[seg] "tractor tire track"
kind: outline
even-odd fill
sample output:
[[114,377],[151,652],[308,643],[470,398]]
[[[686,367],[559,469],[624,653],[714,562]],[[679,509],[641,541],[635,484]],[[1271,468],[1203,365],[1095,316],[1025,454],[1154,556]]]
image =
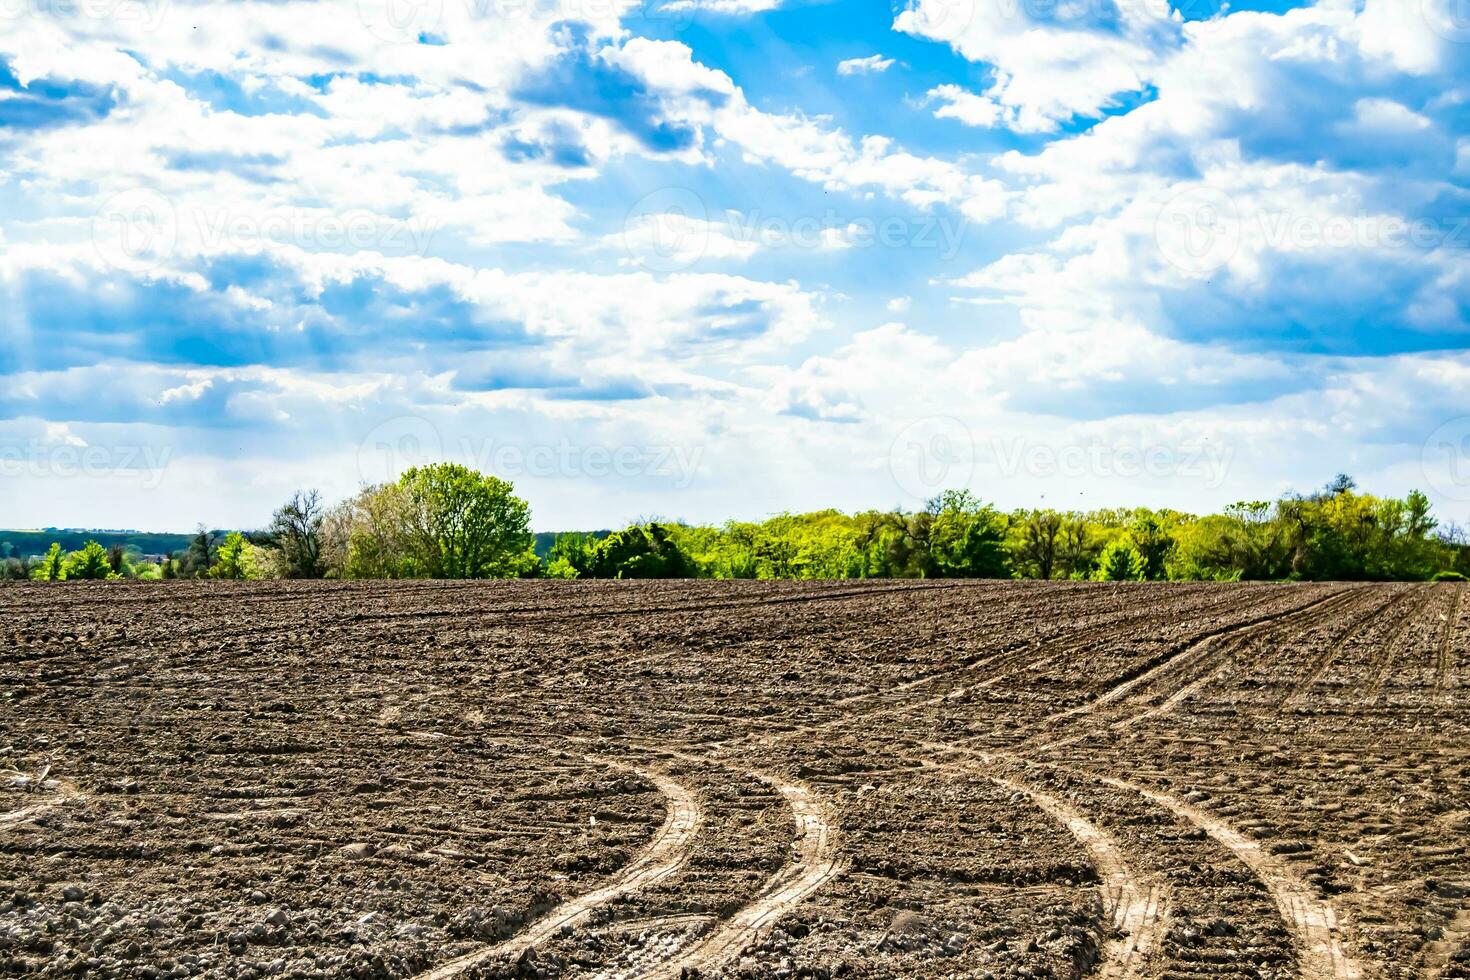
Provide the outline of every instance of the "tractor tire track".
[[565,902],[510,939],[473,951],[417,975],[413,980],[447,980],[491,959],[504,956],[514,956],[550,938],[565,926],[574,925],[595,909],[622,896],[665,879],[680,869],[688,858],[691,843],[702,821],[702,812],[695,796],[681,784],[662,774],[641,771],[618,761],[589,755],[588,760],[635,772],[653,781],[666,798],[668,811],[664,824],[639,856],[601,887]]
[[[1100,902],[1115,935],[1105,946],[1105,958],[1095,975],[1104,980],[1134,980],[1143,976],[1145,959],[1160,943],[1166,931],[1171,894],[1167,885],[1145,886],[1131,868],[1118,842],[1106,831],[1063,800],[1011,775],[994,771],[995,763],[1005,761],[1026,765],[1026,761],[1008,753],[990,754],[938,743],[922,743],[933,756],[913,757],[917,761],[941,769],[959,770],[976,774],[1003,788],[1022,795],[1069,832],[1086,853],[1100,880]],[[961,761],[941,761],[942,757],[958,753],[973,758]]]
[[1470,939],[1470,906],[1464,906],[1458,913],[1444,928],[1441,937],[1432,943],[1425,954],[1420,976],[1425,980],[1440,980],[1453,962],[1455,955],[1466,941]]
[[1449,689],[1451,674],[1455,671],[1457,658],[1452,647],[1452,642],[1457,625],[1466,586],[1462,585],[1456,588],[1454,597],[1437,652],[1433,690],[1443,697]]
[[1317,898],[1311,885],[1300,878],[1286,862],[1266,851],[1258,841],[1236,830],[1224,821],[1167,794],[1111,777],[1088,774],[1106,785],[1136,793],[1193,824],[1229,850],[1252,870],[1269,891],[1283,920],[1294,938],[1300,964],[1300,980],[1362,980],[1362,967],[1345,950],[1335,910],[1329,903]]
[[[1327,609],[1351,604],[1357,593],[1355,589],[1345,589],[1284,612],[1271,614],[1212,630],[1180,649],[1156,659],[1136,673],[1121,680],[1093,700],[1051,715],[1037,723],[1037,729],[1054,728],[1058,723],[1091,715],[1126,699],[1137,690],[1176,673],[1191,671],[1203,660],[1207,665],[1216,660],[1224,659],[1253,635],[1279,628],[1309,616],[1315,618]],[[1039,732],[1019,743],[1017,749],[1051,750],[1075,743],[1087,737],[1084,731],[1046,741],[1039,741],[1045,736]],[[1139,720],[1141,716],[1160,712],[1164,706],[1147,705],[1144,710],[1114,721],[1112,728],[1124,727]],[[1183,691],[1175,691],[1166,702],[1181,695]],[[1180,687],[1188,689],[1191,682],[1185,681]],[[1204,678],[1196,678],[1194,684],[1200,684]]]
[[728,766],[775,789],[785,799],[792,812],[796,829],[793,860],[769,879],[763,889],[752,901],[714,925],[713,930],[689,944],[674,940],[647,952],[622,970],[599,975],[599,980],[651,980],[655,978],[678,977],[690,970],[709,970],[731,959],[760,938],[783,916],[843,870],[833,829],[824,804],[803,784],[714,757],[650,745],[648,752],[702,765]]
[[1059,799],[1034,788],[1005,777],[989,775],[992,782],[1025,795],[1042,810],[1067,829],[1087,853],[1102,882],[1102,906],[1117,936],[1106,943],[1104,960],[1095,975],[1103,980],[1133,980],[1144,975],[1144,961],[1158,944],[1165,930],[1169,892],[1165,886],[1145,888],[1132,872],[1115,840],[1103,830]]
[[1407,589],[1396,593],[1375,608],[1354,618],[1334,642],[1315,658],[1302,681],[1287,692],[1278,705],[1277,710],[1284,710],[1293,706],[1309,695],[1311,691],[1336,661],[1345,647],[1367,625],[1377,620],[1390,609],[1397,606],[1413,595],[1412,591]]
[[758,897],[728,918],[672,962],[655,966],[633,975],[636,980],[682,976],[697,971],[709,971],[732,959],[770,930],[780,918],[841,872],[842,866],[837,856],[835,838],[824,807],[804,785],[775,779],[775,786],[791,808],[797,828],[796,854],[792,863],[770,881]]
[[1432,587],[1426,585],[1418,588],[1419,597],[1411,609],[1400,619],[1380,645],[1378,652],[1369,668],[1370,677],[1362,696],[1362,700],[1372,700],[1386,681],[1394,663],[1395,648],[1405,631],[1422,613],[1434,594]]
[[[755,740],[769,747],[785,739],[810,735],[892,715],[901,715],[938,706],[967,691],[988,689],[1007,679],[1018,670],[1126,636],[1137,625],[1158,622],[1157,610],[1144,613],[1119,613],[1116,619],[1103,625],[1102,632],[1092,631],[1082,635],[1068,635],[1046,643],[997,652],[905,682],[885,691],[854,695],[823,704],[824,709],[844,708],[863,702],[888,698],[982,669],[990,673],[984,680],[922,699],[884,703],[868,710],[841,714],[829,719],[775,732],[763,731],[721,743],[724,748]],[[1226,607],[1239,605],[1238,599],[1229,597],[1174,611],[1177,615],[1206,615]],[[762,719],[748,724],[769,729],[770,719]],[[1187,646],[1200,641],[1197,636],[1185,641]],[[1263,602],[1272,596],[1263,592]]]

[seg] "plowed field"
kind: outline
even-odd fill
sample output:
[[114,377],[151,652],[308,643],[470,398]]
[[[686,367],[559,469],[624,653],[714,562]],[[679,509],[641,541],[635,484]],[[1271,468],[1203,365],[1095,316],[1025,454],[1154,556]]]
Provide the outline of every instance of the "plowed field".
[[1470,599],[1458,585],[1126,585],[1023,583],[414,583],[21,585],[0,593],[0,975],[180,978],[184,977],[911,978],[1470,978]]

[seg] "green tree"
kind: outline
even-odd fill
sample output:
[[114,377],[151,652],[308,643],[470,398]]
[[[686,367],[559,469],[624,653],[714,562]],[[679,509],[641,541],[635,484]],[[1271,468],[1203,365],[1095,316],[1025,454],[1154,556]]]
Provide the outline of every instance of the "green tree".
[[1143,559],[1145,568],[1144,577],[1151,580],[1160,580],[1166,578],[1166,563],[1175,546],[1175,537],[1157,515],[1143,510],[1132,522],[1129,529],[1130,540]]
[[1143,580],[1146,573],[1146,561],[1131,541],[1126,538],[1119,538],[1109,543],[1103,550],[1099,558],[1097,569],[1094,573],[1094,579],[1101,581],[1120,581]]
[[217,550],[217,561],[208,569],[208,575],[213,578],[232,580],[243,580],[255,577],[256,569],[252,547],[244,535],[239,532],[230,532]]
[[66,559],[58,542],[53,542],[46,554],[40,561],[32,572],[34,578],[45,581],[62,581],[66,576]]
[[184,578],[196,578],[205,576],[216,561],[219,542],[218,534],[208,529],[202,523],[197,526],[195,534],[188,547],[179,557],[177,565],[178,576]]
[[593,578],[664,579],[690,577],[693,572],[693,565],[662,526],[656,523],[634,526],[612,534],[596,543],[588,572]]
[[67,556],[64,577],[68,579],[99,580],[108,578],[113,572],[109,559],[108,550],[96,541],[88,541],[82,549]]
[[409,468],[398,481],[405,495],[406,541],[430,578],[516,578],[531,572],[540,564],[534,555],[534,538],[529,529],[529,505],[514,495],[512,484],[452,462]]
[[[556,578],[574,578],[590,573],[595,558],[598,536],[581,532],[568,532],[556,535],[547,557],[548,576]],[[576,574],[567,574],[568,570]]]
[[1063,529],[1063,516],[1054,510],[1035,509],[1018,513],[1012,523],[1012,532],[1008,544],[1012,564],[1020,574],[1031,578],[1050,580],[1057,569]]
[[1012,573],[1004,546],[1005,520],[993,507],[982,502],[967,490],[950,490],[942,493],[928,504],[926,512],[932,516],[927,528],[927,540],[933,574],[939,577],[1008,578]]

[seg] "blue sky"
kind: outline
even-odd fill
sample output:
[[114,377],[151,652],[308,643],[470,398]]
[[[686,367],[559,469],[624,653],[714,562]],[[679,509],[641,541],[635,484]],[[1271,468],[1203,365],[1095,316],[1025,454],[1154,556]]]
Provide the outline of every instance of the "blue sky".
[[1225,4],[1216,0],[312,0],[101,0],[88,4],[22,4],[0,12],[0,526],[77,525],[166,529],[257,525],[298,485],[340,496],[427,458],[453,458],[510,477],[530,500],[538,528],[609,526],[647,515],[707,521],[821,507],[913,507],[942,487],[964,485],[1004,506],[1149,504],[1199,509],[1316,486],[1343,469],[1385,494],[1425,488],[1448,519],[1470,520],[1470,29],[1454,0]]

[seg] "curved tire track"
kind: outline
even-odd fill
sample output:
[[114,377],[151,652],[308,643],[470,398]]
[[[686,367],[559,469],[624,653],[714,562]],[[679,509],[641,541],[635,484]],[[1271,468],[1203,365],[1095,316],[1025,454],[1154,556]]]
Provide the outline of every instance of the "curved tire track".
[[[1111,729],[1125,728],[1146,716],[1172,709],[1186,689],[1191,693],[1217,674],[1218,668],[1209,669],[1213,655],[1228,665],[1230,655],[1252,637],[1321,613],[1324,609],[1351,604],[1358,591],[1347,587],[1287,611],[1262,616],[1209,631],[1177,651],[1159,658],[1136,674],[1123,678],[1093,700],[1053,714],[1037,723],[1038,732],[1022,742],[1018,748],[1048,751],[1072,744],[1089,737],[1085,728],[1064,736],[1047,738],[1047,733],[1055,730],[1059,723],[1081,718],[1087,720],[1116,704],[1125,712],[1111,723]],[[1157,682],[1184,684],[1160,705],[1146,704],[1135,711],[1125,707],[1136,690]],[[1207,665],[1205,674],[1190,681],[1184,680],[1201,662]]]
[[1168,897],[1167,888],[1150,889],[1143,887],[1131,870],[1117,844],[1110,835],[1059,799],[1025,784],[997,775],[987,775],[992,782],[1025,795],[1043,811],[1065,827],[1084,849],[1102,881],[1103,907],[1119,937],[1107,941],[1104,960],[1095,975],[1103,980],[1130,980],[1144,975],[1144,962],[1161,937]]
[[516,955],[554,935],[564,926],[576,924],[596,908],[624,895],[662,880],[676,872],[687,860],[691,842],[702,820],[702,814],[695,796],[680,783],[659,773],[642,771],[615,760],[588,755],[591,761],[638,773],[654,782],[667,801],[667,816],[663,825],[640,855],[626,866],[607,884],[561,904],[510,939],[476,950],[417,975],[413,980],[448,980],[485,961],[507,955]]
[[1064,801],[1017,779],[990,771],[988,767],[997,761],[1004,760],[1025,764],[1024,760],[1007,753],[993,756],[959,747],[924,742],[924,747],[940,755],[956,751],[975,756],[978,761],[936,763],[939,767],[964,769],[977,773],[997,785],[1023,795],[1055,821],[1064,826],[1086,853],[1101,881],[1102,906],[1118,936],[1105,944],[1105,958],[1094,975],[1105,980],[1131,980],[1144,976],[1144,961],[1162,938],[1170,894],[1168,886],[1145,887],[1132,870],[1115,838]]
[[756,899],[738,911],[671,964],[640,975],[647,978],[682,975],[686,970],[707,970],[733,958],[767,932],[781,916],[801,902],[841,870],[831,828],[822,806],[807,788],[797,783],[776,780],[775,786],[791,807],[797,827],[796,856],[792,864],[774,878]]
[[[833,832],[823,805],[805,785],[747,769],[748,774],[775,787],[791,808],[796,826],[795,859],[770,879],[757,897],[723,921],[690,948],[669,948],[667,957],[655,962],[641,964],[622,976],[632,980],[678,977],[689,971],[708,971],[730,960],[770,930],[777,920],[842,871]],[[709,763],[713,760],[673,753],[677,757]]]
[[1362,980],[1362,967],[1344,949],[1335,910],[1330,904],[1317,898],[1311,886],[1303,880],[1281,859],[1267,852],[1258,842],[1211,815],[1172,796],[1115,778],[1093,775],[1105,784],[1138,794],[1195,825],[1249,866],[1270,892],[1284,921],[1296,940],[1301,980]]

